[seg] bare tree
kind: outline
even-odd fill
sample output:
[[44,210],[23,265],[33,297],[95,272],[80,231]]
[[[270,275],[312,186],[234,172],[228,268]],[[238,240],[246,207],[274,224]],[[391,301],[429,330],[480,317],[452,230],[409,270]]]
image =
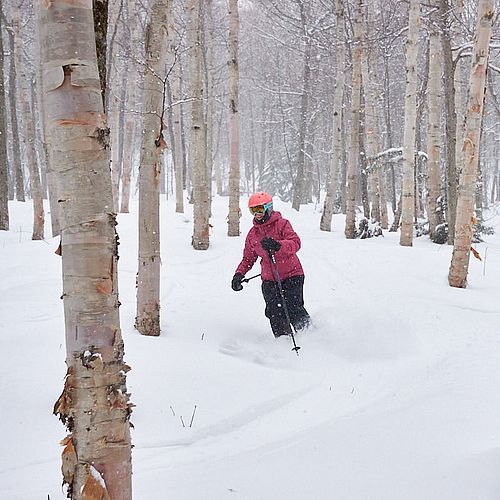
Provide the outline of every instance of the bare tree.
[[209,246],[209,208],[208,185],[206,163],[206,140],[203,101],[203,92],[201,40],[200,0],[188,0],[186,5],[187,13],[188,72],[190,81],[191,111],[190,160],[193,174],[194,222],[192,241],[193,247],[198,250],[206,250]]
[[297,167],[295,177],[293,192],[292,206],[297,212],[304,197],[305,184],[306,182],[305,175],[305,150],[306,146],[305,142],[306,138],[308,118],[311,87],[311,69],[312,47],[313,41],[311,37],[312,32],[309,26],[310,10],[310,5],[305,1],[301,0],[298,2],[300,13],[300,20],[303,28],[304,38],[304,48],[302,74],[302,86],[300,100],[300,113],[298,139]]
[[240,232],[240,208],[239,204],[240,198],[240,172],[239,163],[240,159],[239,130],[239,116],[238,112],[239,96],[238,48],[239,19],[238,10],[238,0],[229,0],[229,55],[230,77],[229,116],[230,150],[229,196],[228,231],[228,236],[239,236]]
[[480,0],[478,6],[478,16],[469,83],[469,94],[463,143],[463,162],[458,193],[454,248],[448,278],[450,286],[466,288],[474,221],[474,207],[476,183],[478,175],[478,166],[481,126],[484,103],[486,79],[492,23],[494,15],[493,0]]
[[[369,4],[366,13],[366,20],[363,20],[364,26],[363,33],[361,62],[362,78],[362,86],[364,93],[364,120],[365,124],[364,128],[366,141],[366,154],[368,158],[374,158],[378,150],[378,135],[375,104],[375,81],[373,69],[374,64],[369,57],[370,55],[374,56],[374,49],[370,46],[369,41],[368,30],[370,26],[370,16],[371,10]],[[380,221],[380,196],[378,174],[378,170],[374,169],[369,172],[368,177],[369,189],[371,205],[370,216],[373,221]],[[370,61],[372,67],[370,69]]]
[[150,8],[150,15],[146,31],[146,60],[144,82],[144,116],[139,173],[139,252],[137,282],[137,310],[135,326],[141,334],[155,336],[160,335],[160,240],[159,207],[161,160],[162,152],[166,145],[164,137],[165,127],[164,118],[166,94],[166,77],[165,73],[167,40],[167,16],[169,0],[155,0]]
[[167,14],[168,21],[168,41],[169,45],[167,66],[169,73],[168,79],[170,92],[172,127],[170,131],[172,157],[174,166],[175,178],[176,213],[184,213],[184,182],[183,175],[184,171],[181,135],[182,134],[181,123],[180,68],[181,61],[180,56],[180,46],[176,28],[172,2],[169,2],[170,10]]
[[415,210],[414,206],[415,200],[415,134],[416,130],[417,68],[418,41],[420,10],[420,0],[410,0],[410,6],[408,22],[408,37],[406,43],[406,79],[405,102],[405,114],[403,156],[403,177],[400,246],[413,246],[413,227]]
[[18,103],[16,74],[15,47],[15,39],[14,30],[11,25],[7,30],[9,42],[9,46],[10,62],[8,76],[8,95],[11,124],[12,155],[11,159],[12,163],[11,167],[13,174],[15,186],[15,199],[22,202],[26,201],[24,183],[24,174],[22,165],[20,143],[19,116],[17,104]]
[[88,498],[92,489],[96,498],[131,499],[131,449],[129,425],[130,405],[126,385],[126,373],[128,369],[123,360],[124,349],[120,328],[116,271],[118,254],[115,216],[112,211],[112,191],[107,147],[108,141],[97,63],[91,0],[87,0],[74,4],[55,0],[44,5],[44,11],[40,17],[40,44],[44,48],[42,56],[45,107],[50,153],[59,183],[63,293],[66,330],[67,373],[64,390],[53,409],[71,432],[64,441],[62,470],[69,497],[78,500]]
[[444,97],[446,132],[446,146],[445,150],[446,178],[447,220],[448,226],[448,244],[453,244],[454,238],[456,211],[458,178],[456,164],[456,133],[457,119],[455,107],[455,66],[452,53],[452,37],[450,25],[452,15],[451,0],[440,0],[440,7],[441,27],[440,31],[442,40],[444,83]]
[[5,113],[6,105],[6,98],[4,90],[4,74],[3,70],[4,66],[3,39],[2,34],[3,16],[0,8],[0,230],[9,230],[8,190],[8,169],[7,146],[7,125]]
[[427,162],[428,174],[428,191],[427,210],[428,214],[430,238],[434,240],[437,225],[441,222],[438,212],[438,199],[441,193],[440,184],[440,153],[441,146],[440,127],[441,117],[440,113],[441,95],[441,79],[442,57],[441,45],[438,28],[438,10],[436,9],[431,15],[431,20],[429,46],[429,74],[427,99],[428,113],[427,150],[428,158]]
[[341,160],[343,103],[345,80],[345,65],[346,53],[344,40],[345,36],[345,24],[343,0],[336,0],[335,7],[336,13],[337,71],[333,105],[332,150],[326,194],[320,225],[321,231],[331,231],[332,215],[333,215],[335,199],[339,182],[340,165]]
[[120,212],[125,213],[129,213],[129,207],[132,175],[135,155],[136,131],[141,130],[143,125],[142,114],[139,113],[139,102],[141,101],[143,88],[142,81],[142,67],[138,61],[143,59],[139,55],[143,40],[143,32],[142,27],[139,22],[139,17],[138,4],[133,0],[126,0],[123,14],[124,20],[124,24],[128,29],[126,33],[128,36],[127,53],[127,57],[130,58],[129,71],[127,78],[124,115],[123,138],[122,182]]
[[351,140],[350,144],[347,177],[346,208],[346,218],[344,231],[346,238],[353,239],[356,234],[356,199],[358,186],[360,153],[360,117],[361,97],[362,71],[361,67],[363,31],[364,27],[363,18],[363,14],[364,4],[363,0],[358,0],[356,6],[354,25],[354,36],[352,52],[352,86],[351,119]]
[[13,10],[14,40],[14,52],[19,102],[22,130],[20,137],[26,157],[29,174],[29,181],[31,196],[33,207],[33,225],[32,240],[40,240],[44,238],[44,211],[40,175],[35,147],[36,132],[33,118],[34,114],[30,104],[30,89],[33,76],[28,67],[28,63],[24,56],[26,42],[25,38],[26,30],[22,31],[21,22],[22,15],[20,5],[15,5]]

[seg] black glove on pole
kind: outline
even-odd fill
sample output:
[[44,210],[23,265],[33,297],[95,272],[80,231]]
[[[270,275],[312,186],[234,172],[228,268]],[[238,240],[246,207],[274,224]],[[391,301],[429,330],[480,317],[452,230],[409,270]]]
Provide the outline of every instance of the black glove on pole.
[[267,252],[271,252],[270,251],[274,252],[278,251],[281,247],[281,244],[277,241],[270,237],[264,237],[261,241],[261,245],[263,249]]
[[232,279],[231,286],[234,291],[241,291],[243,288],[242,284],[242,280],[245,276],[240,273],[235,273],[235,274]]

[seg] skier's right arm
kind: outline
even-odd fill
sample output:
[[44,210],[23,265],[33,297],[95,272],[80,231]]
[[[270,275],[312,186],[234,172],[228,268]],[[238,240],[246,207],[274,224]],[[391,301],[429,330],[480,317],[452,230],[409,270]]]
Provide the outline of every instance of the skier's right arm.
[[236,269],[236,273],[240,273],[244,276],[253,266],[257,260],[258,256],[255,252],[251,243],[250,232],[246,238],[243,252],[243,256],[242,260]]

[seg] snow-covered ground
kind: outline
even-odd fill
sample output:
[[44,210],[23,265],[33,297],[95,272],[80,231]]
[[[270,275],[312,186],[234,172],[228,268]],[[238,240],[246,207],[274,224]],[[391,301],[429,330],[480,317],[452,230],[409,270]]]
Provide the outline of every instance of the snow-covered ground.
[[[192,229],[191,205],[184,214],[175,214],[172,200],[162,201],[162,335],[158,338],[141,337],[135,330],[136,212],[119,216],[121,317],[127,360],[132,369],[127,380],[135,407],[132,417],[134,499],[143,500],[279,500],[494,500],[500,496],[500,215],[490,211],[488,224],[496,227],[497,233],[476,247],[484,261],[471,260],[468,289],[451,289],[446,282],[452,248],[433,244],[426,238],[415,239],[413,248],[400,247],[398,233],[368,240],[345,240],[342,216],[335,216],[333,233],[319,232],[320,207],[304,206],[298,213],[276,199],[274,207],[290,220],[302,239],[301,259],[306,273],[305,300],[316,327],[297,338],[301,354],[296,357],[289,338],[273,339],[265,314],[258,278],[249,282],[241,293],[232,292],[230,285],[252,217],[243,209],[241,238],[226,237],[227,198],[214,199],[210,250],[194,251],[190,244]],[[0,232],[0,499],[9,500],[63,499],[59,442],[66,433],[51,410],[63,387],[65,353],[59,256],[55,255],[58,239],[31,242],[31,204],[11,203],[11,232]]]

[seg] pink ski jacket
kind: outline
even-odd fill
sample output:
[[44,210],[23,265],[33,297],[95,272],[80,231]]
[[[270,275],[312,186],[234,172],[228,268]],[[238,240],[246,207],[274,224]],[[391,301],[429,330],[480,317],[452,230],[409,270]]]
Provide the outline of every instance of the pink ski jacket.
[[267,253],[261,246],[260,242],[265,236],[270,237],[277,241],[281,244],[281,248],[275,254],[278,271],[281,281],[290,277],[304,275],[303,269],[299,260],[296,254],[302,245],[299,237],[293,229],[289,221],[283,218],[279,212],[273,211],[269,219],[265,222],[260,224],[254,221],[253,226],[246,237],[242,260],[235,271],[244,275],[252,268],[258,257],[261,257],[261,279],[267,281],[276,281],[270,259]]

